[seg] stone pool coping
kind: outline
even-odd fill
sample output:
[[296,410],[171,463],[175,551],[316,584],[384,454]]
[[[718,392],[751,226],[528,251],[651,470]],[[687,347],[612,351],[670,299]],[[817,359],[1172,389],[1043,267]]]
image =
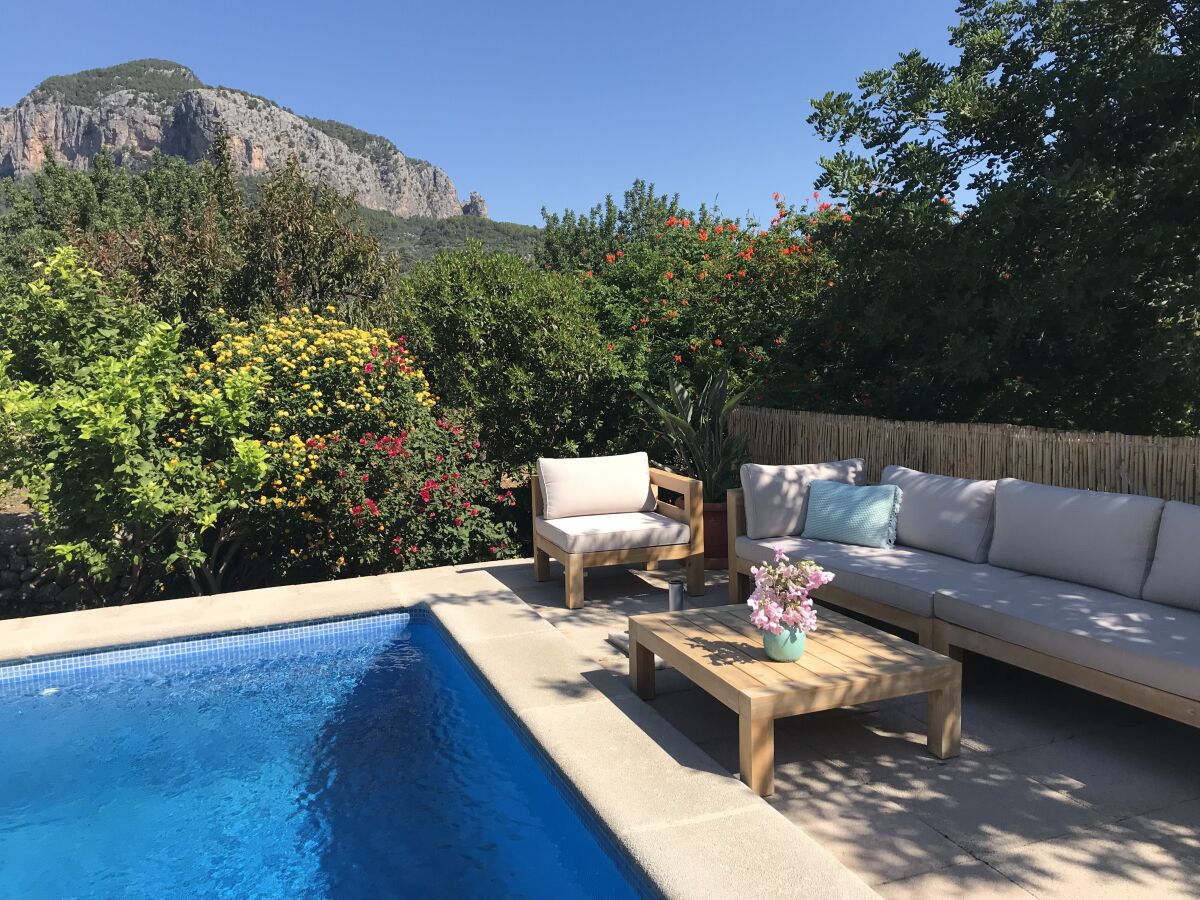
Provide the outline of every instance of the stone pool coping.
[[863,881],[795,825],[733,777],[635,695],[575,649],[559,631],[486,571],[443,568],[0,621],[0,662],[404,608],[424,607],[430,611],[567,781],[666,898],[726,896],[844,898],[877,896]]

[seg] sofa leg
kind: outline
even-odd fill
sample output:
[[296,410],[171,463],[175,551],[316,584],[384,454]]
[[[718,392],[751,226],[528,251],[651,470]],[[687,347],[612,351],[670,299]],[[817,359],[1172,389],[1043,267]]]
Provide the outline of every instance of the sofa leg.
[[568,609],[581,609],[584,605],[584,569],[581,557],[575,554],[568,554],[564,562],[566,587],[565,604]]
[[700,596],[706,593],[704,561],[703,554],[695,554],[686,559],[686,591],[691,596]]
[[654,559],[650,559],[645,561],[645,571],[650,572],[658,570],[660,566],[659,561]]
[[951,645],[947,636],[940,624],[937,620],[932,620],[932,638],[929,644],[921,644],[941,654],[957,661],[962,662],[964,654],[963,648]]
[[[729,571],[728,584],[729,604],[738,604],[745,603],[753,589],[752,579],[748,575],[738,572],[732,566]],[[729,561],[735,564],[734,560]]]
[[918,624],[917,634],[919,645],[926,648],[937,650],[934,625],[934,619],[922,619]]
[[549,566],[550,558],[548,554],[540,548],[535,545],[534,550],[534,576],[536,581],[544,582],[550,579],[550,570]]

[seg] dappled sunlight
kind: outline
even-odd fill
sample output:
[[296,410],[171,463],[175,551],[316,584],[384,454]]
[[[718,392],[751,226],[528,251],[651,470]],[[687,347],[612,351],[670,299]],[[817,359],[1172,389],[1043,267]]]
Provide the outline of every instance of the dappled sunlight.
[[[990,891],[1003,884],[1032,891],[1053,890],[1056,884],[1107,885],[1114,889],[1177,891],[1200,873],[1200,800],[1200,734],[1194,729],[986,658],[970,656],[965,665],[962,756],[939,761],[926,750],[925,697],[914,696],[777,720],[775,730],[775,793],[768,802],[884,893],[933,872],[960,891]],[[555,584],[544,609],[538,602],[541,586],[520,565],[489,567],[522,599],[533,588],[532,605],[584,651],[590,646],[618,664],[587,673],[588,681],[637,722],[661,721],[689,741],[732,778],[738,775],[738,722],[736,714],[671,670],[657,672],[657,698],[645,704],[629,691],[624,660],[612,654],[600,635],[630,612],[663,612],[666,590],[650,586],[666,573],[597,569],[585,609],[556,615],[562,593]],[[711,654],[713,665],[736,665],[753,647],[739,649],[693,636],[692,645]],[[705,602],[723,597],[711,584]]]

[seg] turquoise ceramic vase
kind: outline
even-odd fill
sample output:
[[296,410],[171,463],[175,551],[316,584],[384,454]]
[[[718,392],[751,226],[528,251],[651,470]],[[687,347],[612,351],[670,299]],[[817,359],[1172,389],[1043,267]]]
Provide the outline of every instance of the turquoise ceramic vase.
[[763,642],[766,655],[772,660],[782,662],[792,662],[798,660],[803,654],[806,644],[806,634],[797,627],[784,627],[781,633],[777,635],[770,632],[763,632]]

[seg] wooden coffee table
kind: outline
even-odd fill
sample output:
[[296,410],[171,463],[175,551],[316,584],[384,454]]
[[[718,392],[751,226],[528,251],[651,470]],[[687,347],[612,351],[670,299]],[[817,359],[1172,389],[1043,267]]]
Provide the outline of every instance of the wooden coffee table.
[[940,759],[959,755],[961,666],[958,662],[830,610],[820,609],[818,629],[809,634],[804,655],[794,664],[769,661],[762,648],[761,633],[750,623],[748,606],[740,605],[629,617],[631,687],[645,700],[654,697],[655,654],[739,715],[739,750],[741,779],[762,797],[773,793],[774,745],[774,719],[918,693],[928,693],[928,749]]

